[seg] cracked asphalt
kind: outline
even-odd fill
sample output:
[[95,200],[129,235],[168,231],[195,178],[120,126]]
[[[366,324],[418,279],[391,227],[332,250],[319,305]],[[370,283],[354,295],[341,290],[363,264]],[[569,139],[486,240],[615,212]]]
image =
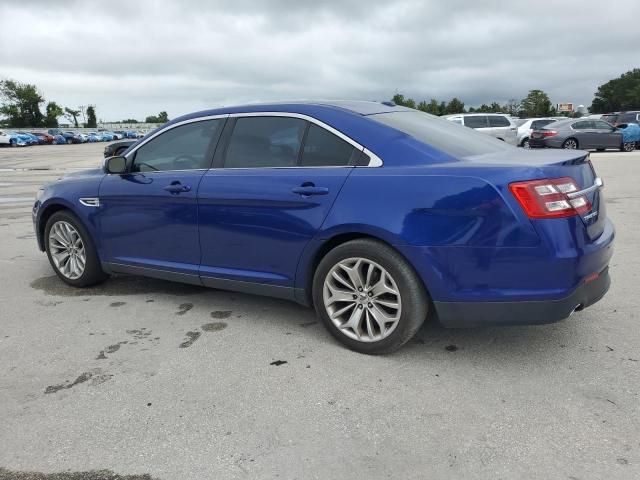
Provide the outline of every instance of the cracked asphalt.
[[391,356],[371,357],[351,352],[337,344],[316,320],[313,311],[284,301],[133,277],[116,277],[103,285],[84,290],[67,288],[54,276],[45,256],[37,250],[30,215],[31,201],[39,185],[73,169],[99,166],[103,144],[0,149],[0,480],[159,479],[371,479],[392,478],[569,479],[640,479],[640,291],[638,287],[640,266],[640,153],[592,153],[593,165],[605,181],[608,213],[617,227],[617,246],[611,266],[612,288],[604,300],[558,324],[544,326],[447,330],[435,324],[425,325],[412,343]]

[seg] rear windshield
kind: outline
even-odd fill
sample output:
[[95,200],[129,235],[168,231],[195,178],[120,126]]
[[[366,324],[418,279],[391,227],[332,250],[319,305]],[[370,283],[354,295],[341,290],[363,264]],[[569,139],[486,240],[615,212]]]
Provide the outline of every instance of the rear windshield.
[[515,148],[490,136],[441,118],[425,113],[417,111],[413,112],[404,111],[375,114],[367,117],[384,124],[409,135],[416,139],[453,156],[462,157],[499,152]]
[[545,119],[543,120],[536,120],[532,122],[531,127],[533,129],[539,129],[545,126],[555,122],[555,120]]

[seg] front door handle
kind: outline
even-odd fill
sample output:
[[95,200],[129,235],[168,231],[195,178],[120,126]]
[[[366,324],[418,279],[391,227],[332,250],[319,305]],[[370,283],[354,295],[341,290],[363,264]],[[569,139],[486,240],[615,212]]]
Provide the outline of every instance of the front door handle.
[[189,192],[192,188],[188,185],[182,185],[179,181],[175,181],[168,185],[162,188],[172,194],[177,194],[185,192]]
[[329,189],[325,187],[307,186],[300,186],[292,189],[292,192],[303,196],[322,195],[326,195],[329,193]]

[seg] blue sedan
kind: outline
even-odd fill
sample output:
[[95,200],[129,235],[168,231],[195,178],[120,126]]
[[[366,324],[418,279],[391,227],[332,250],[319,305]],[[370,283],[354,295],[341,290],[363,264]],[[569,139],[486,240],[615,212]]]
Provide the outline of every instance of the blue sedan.
[[104,281],[111,274],[126,273],[288,299],[313,307],[330,333],[349,348],[371,354],[391,352],[406,343],[429,316],[450,327],[546,323],[558,321],[602,299],[610,285],[608,266],[613,252],[614,228],[606,213],[599,179],[585,151],[524,151],[446,120],[403,107],[372,102],[309,102],[231,107],[195,113],[171,121],[128,149],[125,155],[106,158],[103,168],[74,173],[41,189],[32,210],[37,240],[59,278],[71,286],[84,287]]

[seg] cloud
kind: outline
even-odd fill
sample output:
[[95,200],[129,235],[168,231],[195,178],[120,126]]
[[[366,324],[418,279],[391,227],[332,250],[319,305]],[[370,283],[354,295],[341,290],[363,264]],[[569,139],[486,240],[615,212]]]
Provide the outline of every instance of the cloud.
[[637,43],[636,22],[640,15],[640,3],[635,0],[623,0],[607,5],[591,0],[538,3],[506,1],[371,1],[349,0],[318,2],[283,0],[260,1],[240,0],[164,2],[154,0],[95,2],[68,1],[52,4],[39,0],[4,0],[0,6],[4,26],[0,31],[0,76],[36,84],[47,98],[70,106],[96,103],[99,118],[107,120],[145,116],[165,109],[172,116],[198,109],[254,101],[309,98],[389,99],[396,91],[418,100],[460,98],[468,105],[524,97],[529,89],[539,88],[548,92],[554,102],[567,101],[589,105],[597,86],[635,67],[630,52]]

